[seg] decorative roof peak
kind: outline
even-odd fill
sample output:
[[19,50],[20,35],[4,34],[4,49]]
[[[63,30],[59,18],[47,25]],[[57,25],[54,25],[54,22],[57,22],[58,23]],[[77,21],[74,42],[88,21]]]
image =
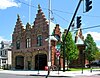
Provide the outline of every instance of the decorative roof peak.
[[79,27],[75,37],[75,43],[78,44],[84,43],[84,37],[82,33],[82,29],[80,28]]
[[17,16],[17,21],[20,21],[20,17],[18,13]]
[[26,27],[26,29],[31,29],[31,24],[30,26],[29,22],[27,22]]
[[38,6],[38,10],[42,9],[41,8],[39,3]]
[[42,12],[42,10],[40,6],[40,4],[38,4],[38,13]]

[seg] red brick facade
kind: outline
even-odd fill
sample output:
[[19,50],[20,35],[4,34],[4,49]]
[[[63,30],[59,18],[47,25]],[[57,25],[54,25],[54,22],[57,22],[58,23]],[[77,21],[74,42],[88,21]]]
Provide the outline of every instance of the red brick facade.
[[[32,26],[28,23],[26,24],[26,28],[24,28],[24,27],[21,20],[19,14],[17,17],[17,21],[15,26],[14,31],[12,35],[12,41],[13,45],[12,50],[12,68],[15,69],[23,69],[27,70],[32,69],[30,70],[38,69],[38,65],[39,67],[39,69],[42,70],[47,66],[48,58],[48,41],[45,40],[49,37],[49,27],[47,19],[45,17],[44,13],[43,13],[41,8],[39,6],[38,13],[36,15],[35,22],[34,20],[34,25]],[[59,41],[51,40],[51,65],[55,65],[56,63],[55,58],[56,60],[56,48],[55,48],[57,43],[59,43],[61,38],[61,34],[59,24],[56,24],[54,29],[53,30],[52,35]],[[79,53],[79,59],[71,64],[75,66],[76,64],[79,65],[80,65],[80,61],[81,61],[80,59],[81,57]],[[78,47],[81,53],[82,48],[83,48],[82,46],[78,46]],[[61,67],[63,66],[63,62],[62,64],[63,59],[60,60]],[[83,33],[79,34],[82,35],[82,34]],[[83,36],[80,37],[83,38]],[[39,60],[41,61],[38,61]]]
[[[15,26],[13,34],[12,34],[12,43],[13,43],[13,47],[12,47],[12,58],[13,60],[12,60],[12,67],[13,69],[24,69],[27,70],[27,69],[31,69],[31,70],[37,69],[37,64],[40,65],[39,67],[43,67],[43,68],[41,68],[42,71],[47,64],[47,61],[48,61],[48,41],[45,40],[49,37],[49,25],[48,25],[48,22],[47,19],[45,17],[44,13],[42,12],[42,9],[39,7],[38,13],[36,14],[36,17],[34,22],[34,25],[32,26],[29,23],[26,24],[26,28],[25,29],[23,25],[19,15],[17,15],[17,21]],[[51,63],[53,65],[55,64],[55,61],[54,61],[55,60],[55,45],[56,45],[56,41],[51,40]],[[60,36],[62,34],[60,33],[59,25],[58,24],[57,25],[55,25],[55,28],[53,29],[54,30],[54,37],[56,33],[56,35],[59,35]],[[39,61],[37,59],[39,59],[39,58],[42,59],[42,60],[41,59],[39,63],[37,61]],[[46,57],[42,57],[42,55]],[[41,63],[41,61],[44,61]],[[44,64],[42,64],[44,62]],[[39,64],[40,62],[41,64]],[[38,40],[40,40],[38,41]],[[39,55],[37,56],[37,55]],[[38,57],[38,58],[37,57]],[[45,61],[45,62],[44,62]],[[40,69],[40,68],[39,69]]]

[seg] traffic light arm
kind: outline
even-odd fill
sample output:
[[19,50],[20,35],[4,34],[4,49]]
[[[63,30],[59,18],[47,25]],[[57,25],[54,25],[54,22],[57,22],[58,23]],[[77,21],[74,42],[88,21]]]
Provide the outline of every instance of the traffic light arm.
[[[83,0],[79,0],[79,2],[76,9],[74,14],[70,23],[67,31],[64,38],[63,42],[63,46],[66,44],[64,43],[67,35],[68,35],[68,33],[73,22],[78,10],[80,5]],[[65,72],[65,47],[63,47],[63,72]]]
[[67,36],[71,26],[73,22],[78,10],[80,5],[83,0],[80,0],[76,9],[71,21],[69,25],[68,29],[66,33],[63,41],[65,41],[66,37]]

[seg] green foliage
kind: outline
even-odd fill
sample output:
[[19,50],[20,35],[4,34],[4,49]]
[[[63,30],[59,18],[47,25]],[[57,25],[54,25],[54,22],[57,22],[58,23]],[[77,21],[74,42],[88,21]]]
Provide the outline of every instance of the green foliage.
[[97,51],[98,53],[98,50],[96,46],[96,44],[93,39],[91,35],[89,34],[87,34],[87,36],[84,42],[86,46],[85,53],[87,61],[88,60],[90,61],[88,62],[95,60],[95,55]]
[[63,49],[63,46],[65,46],[66,58],[69,62],[70,61],[74,59],[77,59],[78,57],[78,51],[77,47],[72,38],[72,36],[71,32],[69,32],[66,38],[65,37],[65,33],[62,35],[62,40],[64,40],[64,37],[65,39],[65,43],[64,41],[65,45],[62,46]]
[[96,52],[95,57],[96,60],[100,60],[100,52]]

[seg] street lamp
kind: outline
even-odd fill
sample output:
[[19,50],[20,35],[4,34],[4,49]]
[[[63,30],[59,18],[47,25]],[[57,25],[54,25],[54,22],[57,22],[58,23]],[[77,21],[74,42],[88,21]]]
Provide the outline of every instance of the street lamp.
[[39,73],[39,48],[38,50],[38,75]]
[[81,72],[83,75],[83,56],[82,58],[83,54],[83,51],[81,51],[81,62],[82,72]]
[[57,57],[57,61],[58,71],[58,75],[59,73],[59,61],[60,53],[57,49],[56,55]]
[[83,44],[81,44],[81,48],[80,52],[81,56],[81,62],[82,72],[81,72],[83,75],[83,70],[85,62],[85,50],[84,52],[85,48],[85,45]]
[[90,71],[92,74],[92,65],[90,63]]

